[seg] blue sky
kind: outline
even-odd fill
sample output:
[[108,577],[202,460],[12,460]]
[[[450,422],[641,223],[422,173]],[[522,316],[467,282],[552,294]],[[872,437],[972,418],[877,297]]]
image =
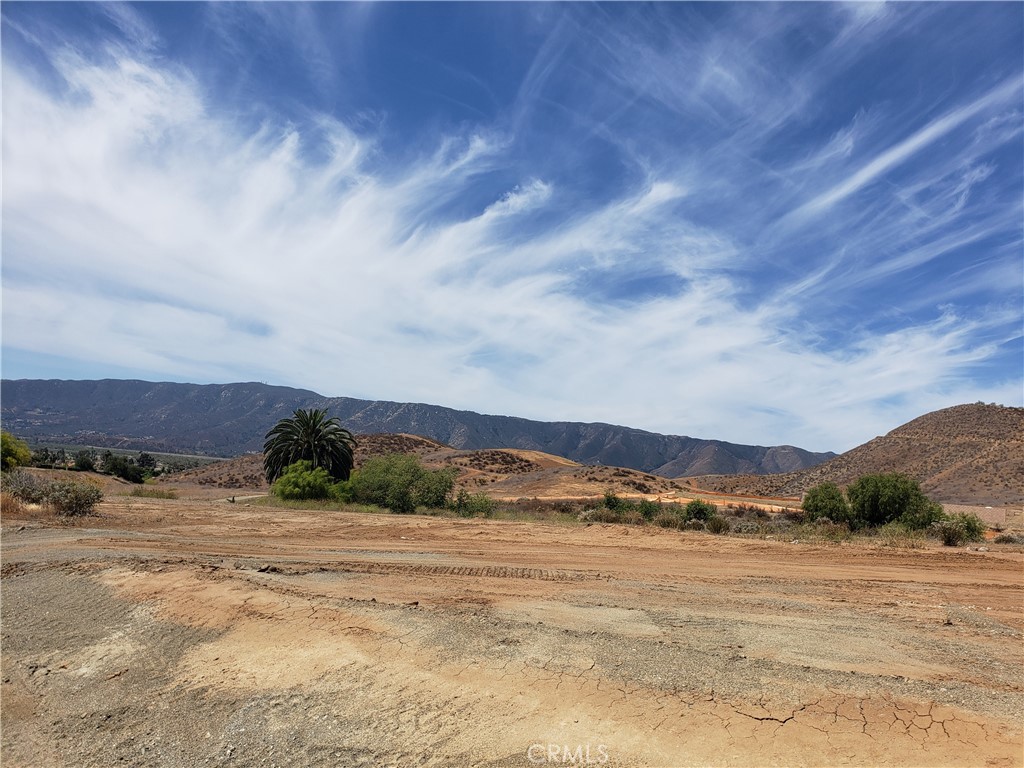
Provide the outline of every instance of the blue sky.
[[976,400],[1022,406],[1024,295],[1024,5],[1017,3],[567,4],[3,3],[3,376],[7,378],[137,378],[196,382],[263,381],[353,397],[421,402],[548,420],[606,421],[666,433],[841,452],[933,409]]

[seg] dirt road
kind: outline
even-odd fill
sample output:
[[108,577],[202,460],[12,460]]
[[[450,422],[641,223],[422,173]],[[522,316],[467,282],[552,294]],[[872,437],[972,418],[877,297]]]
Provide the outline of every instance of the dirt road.
[[579,526],[294,511],[216,502],[119,498],[101,504],[102,515],[70,528],[3,519],[2,740],[4,766],[239,766],[826,765],[1021,766],[1024,681],[1021,548],[885,550],[865,545],[811,545],[612,525]]

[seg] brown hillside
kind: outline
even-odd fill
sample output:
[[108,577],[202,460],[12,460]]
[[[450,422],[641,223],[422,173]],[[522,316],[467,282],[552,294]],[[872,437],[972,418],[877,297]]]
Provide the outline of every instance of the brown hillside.
[[706,476],[692,479],[697,485],[718,491],[763,494],[798,494],[823,481],[846,485],[865,473],[902,472],[918,480],[927,494],[944,503],[1017,506],[1024,504],[1024,409],[993,405],[975,404],[957,406],[929,413],[821,465],[797,472],[765,476]]
[[212,488],[221,488],[231,490],[251,490],[255,492],[266,492],[269,487],[265,481],[262,454],[248,454],[233,459],[215,462],[194,469],[163,476],[158,480],[158,484],[169,486],[197,485]]
[[357,444],[355,455],[355,462],[357,466],[367,459],[372,457],[396,453],[403,454],[416,454],[422,456],[442,450],[446,450],[450,447],[436,441],[421,436],[405,434],[360,434],[356,436]]

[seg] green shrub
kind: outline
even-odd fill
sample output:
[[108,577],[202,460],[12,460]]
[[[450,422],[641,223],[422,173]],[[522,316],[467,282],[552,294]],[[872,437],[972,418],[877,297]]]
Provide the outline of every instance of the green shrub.
[[685,514],[687,519],[706,521],[717,515],[717,511],[715,505],[702,499],[694,499],[685,506]]
[[465,488],[459,490],[455,500],[452,504],[453,510],[462,517],[488,517],[492,515],[496,507],[496,502],[484,493],[470,494]]
[[417,456],[409,454],[392,454],[368,459],[350,480],[353,498],[359,502],[383,506],[396,513],[411,513],[419,506],[442,508],[448,506],[457,470],[451,467],[433,471],[425,469]]
[[806,519],[812,521],[822,518],[828,518],[834,521],[844,521],[850,518],[850,507],[841,489],[833,483],[822,483],[808,490],[804,497],[802,504],[802,509],[806,514]]
[[[453,492],[455,480],[458,474],[458,469],[454,467],[448,467],[432,471],[424,470],[414,488],[417,506],[422,506],[441,509],[447,506]],[[483,496],[489,501],[489,497]]]
[[626,507],[627,503],[626,501],[617,495],[611,490],[607,490],[604,495],[603,505],[606,509],[614,511],[620,511]]
[[707,519],[705,526],[707,531],[713,534],[719,535],[727,533],[732,529],[728,519],[716,515]]
[[660,514],[662,505],[654,501],[646,499],[641,499],[637,506],[637,510],[646,521],[652,521],[656,516]]
[[275,495],[284,500],[325,500],[333,497],[334,493],[332,478],[326,470],[320,467],[313,469],[312,462],[303,460],[289,465],[274,483],[270,491]]
[[933,503],[923,493],[918,482],[907,476],[899,473],[864,475],[846,489],[852,512],[848,521],[851,528],[878,527],[902,517],[908,526],[929,518],[934,514]]
[[962,527],[949,519],[934,523],[932,527],[934,531],[938,534],[945,546],[958,546],[965,541],[965,532]]
[[936,502],[928,501],[924,504],[915,504],[913,508],[906,511],[896,520],[906,528],[912,530],[923,530],[944,519],[944,514],[942,506]]
[[46,501],[54,510],[57,514],[67,516],[78,516],[90,514],[94,511],[94,506],[102,500],[103,495],[100,489],[92,485],[70,481],[57,481],[48,485],[46,489]]
[[932,530],[938,534],[945,546],[957,546],[967,542],[984,540],[985,523],[973,513],[956,513],[932,524]]

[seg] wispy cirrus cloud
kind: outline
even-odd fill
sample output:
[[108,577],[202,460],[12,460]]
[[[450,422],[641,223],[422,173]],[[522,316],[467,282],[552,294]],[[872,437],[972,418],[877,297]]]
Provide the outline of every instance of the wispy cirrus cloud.
[[910,136],[876,156],[849,177],[802,205],[791,214],[789,219],[802,222],[825,213],[837,204],[849,197],[952,131],[979,113],[998,105],[1014,105],[1018,102],[1024,82],[1020,77],[1014,77],[1000,84],[977,100],[948,112],[929,123]]
[[[950,95],[927,94],[927,118],[866,88],[836,101],[836,83],[863,76],[860,49],[883,51],[912,9],[836,9],[812,21],[799,7],[723,6],[586,7],[506,9],[526,50],[497,73],[461,77],[466,62],[441,63],[448,80],[417,85],[479,104],[475,120],[398,124],[405,102],[359,101],[374,64],[323,47],[308,55],[294,52],[334,10],[205,8],[220,48],[175,57],[158,24],[134,7],[108,9],[120,38],[50,31],[30,14],[3,22],[32,56],[4,53],[3,271],[5,376],[54,366],[200,381],[258,379],[352,396],[420,401],[546,419],[604,420],[656,430],[766,444],[791,443],[815,449],[844,449],[932,408],[975,399],[1019,404],[1021,184],[1019,141],[1022,85],[1018,60]],[[260,90],[262,58],[285,58],[311,84],[304,96]],[[369,34],[403,10],[383,6],[358,22]],[[240,69],[233,85],[210,60]],[[518,66],[517,87],[502,73]]]

